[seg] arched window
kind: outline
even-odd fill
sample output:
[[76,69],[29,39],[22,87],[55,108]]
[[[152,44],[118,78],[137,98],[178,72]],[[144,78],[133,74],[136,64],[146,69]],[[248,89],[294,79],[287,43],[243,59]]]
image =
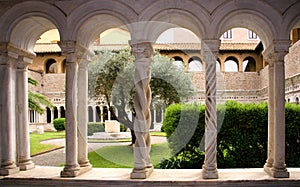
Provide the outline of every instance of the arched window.
[[203,71],[203,67],[201,59],[198,57],[192,57],[189,61],[188,71],[195,72]]
[[55,60],[53,59],[49,59],[48,61],[47,59],[46,66],[46,73],[57,73],[57,68],[58,70],[57,65],[57,64]]
[[297,96],[295,100],[296,104],[299,104],[299,98]]
[[54,119],[58,118],[58,111],[57,107],[54,107]]
[[96,110],[94,115],[96,115],[96,122],[100,122],[99,113],[101,116],[101,111],[99,106],[96,106]]
[[50,108],[47,107],[46,109],[47,119],[47,123],[51,123],[51,112]]
[[172,63],[180,69],[184,70],[184,63],[182,58],[177,56],[173,57],[173,59],[176,60]]
[[220,64],[220,60],[218,59],[216,62],[216,72],[220,72],[221,70]]
[[256,70],[256,62],[252,57],[248,57],[244,59],[243,64],[243,71],[246,72],[255,72]]
[[65,110],[63,106],[61,106],[60,109],[60,114],[61,118],[65,118]]
[[93,114],[93,110],[92,106],[89,106],[88,109],[88,120],[89,122],[93,122],[93,118],[94,120],[93,116],[96,114]]
[[225,72],[238,72],[238,60],[234,57],[228,57],[225,61]]

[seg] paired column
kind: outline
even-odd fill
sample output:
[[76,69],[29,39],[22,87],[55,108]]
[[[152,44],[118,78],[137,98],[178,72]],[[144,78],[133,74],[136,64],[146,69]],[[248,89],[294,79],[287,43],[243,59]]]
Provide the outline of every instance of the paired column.
[[271,168],[272,168],[274,161],[274,93],[274,65],[273,61],[272,56],[273,55],[269,54],[267,60],[269,64],[268,70],[269,76],[269,81],[268,96],[269,94],[268,101],[268,157],[266,163],[264,167],[265,171],[267,171]]
[[270,88],[269,93],[269,120],[269,124],[268,155],[268,159],[266,164],[264,168],[269,174],[276,178],[289,178],[289,173],[286,168],[285,161],[285,81],[284,58],[288,52],[290,44],[290,40],[275,40],[270,48],[272,49],[270,54],[271,58],[269,73],[269,84]]
[[61,174],[62,177],[74,177],[79,175],[80,168],[78,164],[77,153],[78,148],[77,143],[77,73],[78,67],[77,60],[75,54],[75,45],[76,45],[74,41],[63,41],[65,42],[60,42],[60,46],[62,50],[62,54],[66,56],[66,164]]
[[18,136],[18,152],[19,164],[20,170],[28,170],[34,168],[34,164],[31,160],[30,153],[30,140],[29,135],[28,112],[28,66],[32,61],[33,60],[26,57],[20,56],[17,63],[17,92],[16,90],[17,96],[17,109],[16,109]]
[[0,87],[0,122],[1,128],[0,132],[1,132],[0,138],[1,146],[1,160],[0,175],[3,176],[9,175],[15,173],[19,171],[19,169],[16,165],[15,159],[16,153],[16,149],[15,128],[14,130],[15,124],[15,118],[14,120],[15,113],[14,106],[15,108],[14,102],[15,94],[13,86],[15,85],[14,83],[13,68],[15,68],[18,55],[14,53],[10,53],[7,49],[8,45],[7,43],[0,44],[0,72],[1,76]]
[[202,174],[204,179],[214,179],[218,178],[217,163],[217,120],[216,97],[216,61],[219,48],[220,44],[220,40],[202,40],[201,45],[201,51],[203,59],[206,65],[205,68],[206,69],[205,74],[206,99],[205,100],[206,107],[205,114],[205,157]]
[[134,81],[136,89],[136,92],[134,100],[134,106],[136,113],[134,121],[134,131],[136,136],[136,140],[134,150],[134,168],[131,174],[131,179],[142,179],[146,178],[150,175],[153,170],[153,165],[151,164],[150,157],[151,142],[150,135],[149,131],[151,123],[151,113],[150,109],[151,97],[151,90],[149,85],[151,78],[151,70],[150,66],[153,60],[153,56],[154,52],[151,42],[147,42],[129,41],[132,49],[132,54],[136,57],[135,64],[135,72]]
[[87,135],[88,113],[88,65],[88,61],[84,59],[83,58],[79,64],[78,77],[78,113],[77,117],[78,121],[78,161],[81,168],[86,168],[91,169],[91,164],[89,163],[88,156],[88,148]]

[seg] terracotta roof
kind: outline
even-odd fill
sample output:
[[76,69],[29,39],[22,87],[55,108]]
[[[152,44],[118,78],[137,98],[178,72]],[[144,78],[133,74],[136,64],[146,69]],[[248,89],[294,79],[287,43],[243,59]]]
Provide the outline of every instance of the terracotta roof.
[[[154,48],[157,50],[200,50],[201,48],[201,43],[178,43],[166,44],[160,43],[158,44],[154,44]],[[259,43],[221,43],[220,50],[255,50],[258,44]],[[50,53],[59,52],[61,51],[60,47],[56,44],[49,43],[47,44],[36,44],[34,50],[34,52],[39,53]],[[98,50],[118,50],[122,49],[129,48],[129,44],[103,44],[105,45],[94,46],[93,49],[97,51]]]

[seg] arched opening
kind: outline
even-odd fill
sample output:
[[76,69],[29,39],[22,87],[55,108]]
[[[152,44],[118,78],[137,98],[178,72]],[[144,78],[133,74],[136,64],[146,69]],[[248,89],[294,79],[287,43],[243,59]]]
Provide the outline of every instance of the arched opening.
[[238,72],[239,68],[238,67],[238,60],[234,57],[229,57],[225,60],[224,67],[225,72]]
[[96,122],[100,122],[100,119],[101,111],[99,106],[96,106],[95,114],[94,114],[96,117]]
[[51,109],[47,107],[46,110],[46,117],[47,119],[46,118],[47,123],[51,123],[52,119]]
[[60,116],[61,118],[65,118],[65,110],[63,106],[61,106],[60,109]]
[[199,57],[195,56],[189,59],[188,71],[193,72],[198,72],[203,71],[203,66],[202,61]]
[[53,73],[53,74],[58,72],[58,69],[56,60],[52,59],[48,59],[50,60],[47,60],[45,65],[46,67],[46,71],[47,75],[49,73]]
[[59,114],[57,107],[54,107],[54,114],[53,112],[54,116],[54,119],[58,118],[58,114]]
[[94,118],[93,110],[92,106],[88,106],[88,122],[95,122],[93,121],[94,119],[93,116]]
[[256,72],[256,60],[255,62],[254,58],[250,57],[248,57],[244,59],[243,62],[243,71],[246,72]]

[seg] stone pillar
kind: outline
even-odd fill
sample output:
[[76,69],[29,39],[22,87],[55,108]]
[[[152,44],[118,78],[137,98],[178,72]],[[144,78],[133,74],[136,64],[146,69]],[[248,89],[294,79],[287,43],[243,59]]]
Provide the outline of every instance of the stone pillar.
[[216,98],[216,59],[218,52],[220,44],[220,40],[202,40],[202,45],[201,49],[202,57],[206,65],[205,77],[206,81],[205,88],[206,86],[206,97],[205,102],[206,106],[205,115],[205,157],[202,174],[204,179],[214,179],[218,178],[217,163],[217,121]]
[[90,169],[91,169],[91,166],[88,159],[88,148],[87,135],[88,113],[88,69],[87,64],[88,66],[88,62],[86,59],[82,59],[80,63],[79,62],[78,77],[78,113],[77,117],[78,121],[78,160],[80,167],[84,167]]
[[269,64],[273,73],[269,74],[269,78],[271,82],[270,85],[274,84],[273,85],[273,93],[271,93],[272,87],[269,93],[269,97],[273,97],[270,104],[271,107],[268,112],[271,113],[269,117],[273,117],[273,121],[272,120],[269,122],[269,126],[273,122],[273,130],[271,125],[269,128],[269,145],[268,159],[266,164],[264,168],[270,175],[276,178],[289,178],[289,173],[286,168],[285,161],[285,81],[284,58],[288,52],[290,44],[290,40],[274,40],[270,52],[271,59]]
[[268,169],[272,168],[274,160],[274,64],[272,58],[270,53],[267,61],[269,62],[268,73],[269,71],[269,76],[268,101],[268,157],[266,163],[264,167],[265,171],[270,170]]
[[20,170],[28,170],[34,168],[34,164],[31,160],[30,153],[30,141],[29,134],[28,111],[28,66],[32,61],[33,60],[26,57],[24,57],[20,56],[17,65],[17,111],[17,115],[18,143],[18,150],[19,164]]
[[136,140],[134,150],[134,168],[131,174],[131,179],[142,179],[146,178],[150,175],[153,170],[153,165],[151,164],[150,157],[151,142],[149,130],[151,125],[151,111],[150,113],[151,93],[150,86],[151,72],[150,65],[153,60],[153,56],[154,52],[151,42],[143,42],[129,41],[132,49],[132,54],[136,57],[135,64],[135,74],[134,81],[136,89],[136,92],[134,100],[134,106],[136,113],[134,121],[134,131],[136,136]]
[[92,107],[93,115],[93,122],[96,122],[96,107],[94,106]]
[[15,159],[15,148],[14,144],[16,143],[14,136],[14,132],[15,122],[14,118],[15,116],[13,107],[14,107],[13,101],[15,94],[13,90],[14,83],[13,76],[13,63],[16,63],[18,56],[17,54],[11,53],[7,50],[8,44],[6,43],[0,43],[0,72],[1,76],[0,87],[0,124],[1,128],[0,132],[1,132],[0,138],[1,146],[1,160],[0,175],[3,176],[9,175],[14,173],[19,172],[19,168],[16,166]]
[[74,177],[79,175],[79,167],[77,157],[77,147],[78,149],[77,142],[77,92],[77,71],[78,67],[75,54],[75,41],[65,41],[59,43],[63,53],[66,57],[66,100],[65,98],[66,106],[66,163],[64,168],[61,172],[61,177]]
[[101,104],[100,109],[100,122],[103,123],[104,122],[103,115],[103,106]]
[[54,108],[49,110],[51,110],[51,123],[55,122],[54,121]]
[[112,120],[111,119],[111,113],[110,108],[111,107],[107,106],[108,116],[108,121]]
[[273,176],[277,178],[289,178],[289,173],[286,168],[285,161],[285,79],[284,58],[287,53],[289,49],[290,41],[275,41],[274,44],[274,102],[274,157],[274,161],[272,170],[273,172]]
[[156,109],[154,109],[153,112],[153,123],[156,124],[157,123],[156,119],[157,121],[156,116]]

